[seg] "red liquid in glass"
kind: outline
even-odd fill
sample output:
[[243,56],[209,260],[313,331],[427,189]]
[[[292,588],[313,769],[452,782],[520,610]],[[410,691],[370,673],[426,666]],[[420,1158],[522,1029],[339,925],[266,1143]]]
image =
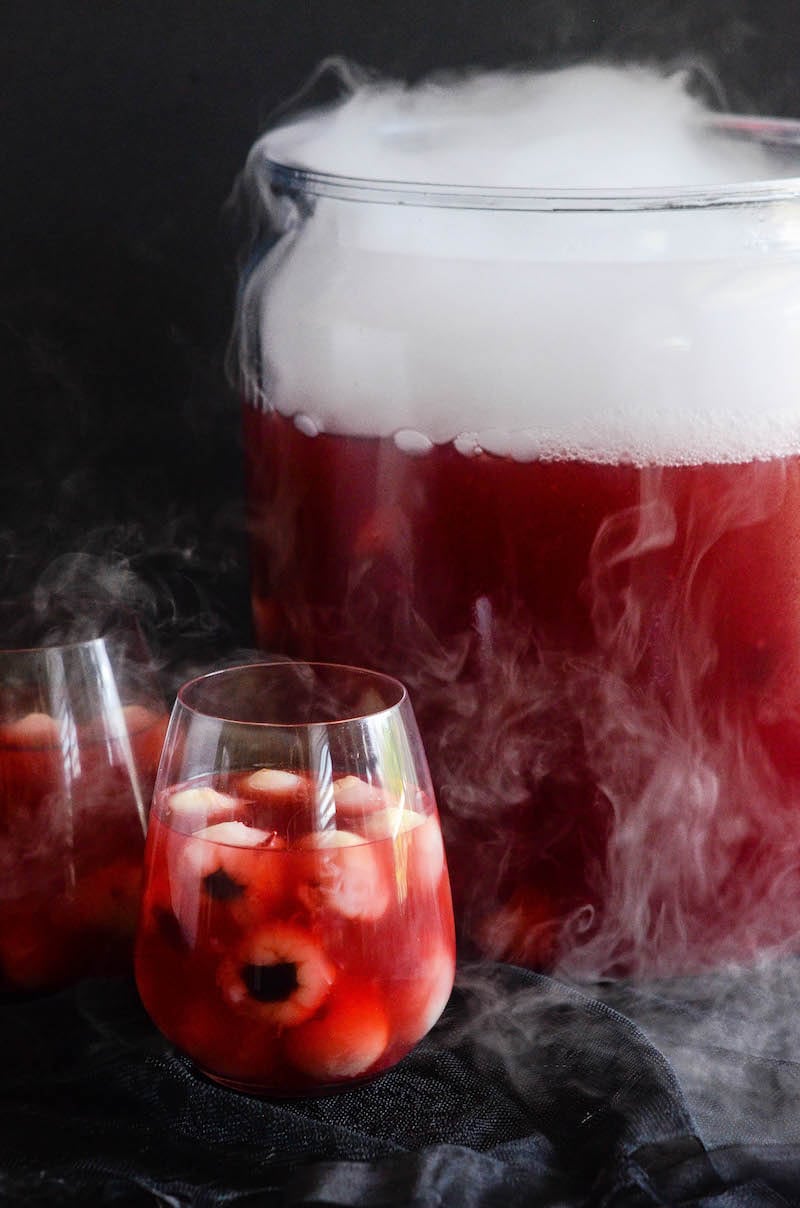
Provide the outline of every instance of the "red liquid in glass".
[[167,720],[137,708],[127,738],[105,736],[99,724],[78,727],[59,742],[54,741],[55,723],[42,715],[0,728],[0,993],[50,990],[85,976],[118,973],[130,968],[141,886],[144,839],[144,811],[149,803]]
[[[398,816],[377,799],[375,813],[339,808],[336,831],[314,832],[305,778],[297,777],[300,791],[264,795],[249,789],[246,771],[193,782],[155,800],[148,833],[147,873],[136,952],[136,979],[144,1005],[160,1030],[213,1078],[237,1089],[290,1096],[346,1085],[375,1075],[398,1062],[434,1024],[450,995],[455,967],[452,907],[439,823],[424,807],[402,815],[405,825],[392,835]],[[200,788],[197,805],[179,809]]]
[[448,443],[414,458],[389,440],[303,434],[282,416],[245,407],[255,622],[264,649],[371,666],[407,681],[427,751],[445,830],[461,933],[492,954],[542,966],[588,943],[591,972],[686,969],[790,942],[800,921],[800,666],[800,459],[788,458],[742,464],[648,467],[575,461],[521,462],[484,454],[465,456]]

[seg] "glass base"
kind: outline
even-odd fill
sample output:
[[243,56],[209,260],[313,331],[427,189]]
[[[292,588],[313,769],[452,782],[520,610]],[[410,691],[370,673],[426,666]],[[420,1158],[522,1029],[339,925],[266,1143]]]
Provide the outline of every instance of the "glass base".
[[244,1082],[222,1076],[195,1066],[196,1071],[208,1080],[229,1090],[252,1097],[291,1100],[324,1097],[336,1095],[378,1080],[388,1069],[338,1082],[307,1086],[295,1090],[284,1087],[280,1088]]

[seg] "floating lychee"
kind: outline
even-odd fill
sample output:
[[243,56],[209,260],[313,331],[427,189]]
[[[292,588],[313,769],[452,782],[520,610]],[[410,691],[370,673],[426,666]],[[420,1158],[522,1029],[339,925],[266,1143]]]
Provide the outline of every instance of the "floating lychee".
[[337,817],[347,824],[351,824],[384,809],[389,805],[396,804],[395,798],[383,788],[372,784],[354,775],[347,775],[333,782],[333,791]]
[[285,1035],[284,1046],[286,1057],[297,1070],[318,1081],[357,1077],[364,1074],[379,1061],[389,1042],[389,1023],[383,999],[377,990],[366,981],[342,978],[331,993],[322,1009],[310,1020]]
[[34,711],[13,722],[7,723],[0,727],[0,741],[7,745],[30,747],[50,747],[58,745],[60,734],[59,726],[55,719],[46,712]]
[[182,831],[195,831],[205,826],[234,820],[244,811],[245,803],[239,798],[219,791],[207,785],[180,789],[168,795],[163,801],[162,810],[166,819],[173,828]]
[[435,816],[423,814],[415,810],[390,806],[373,814],[364,820],[364,831],[370,839],[390,838],[396,842],[409,844],[412,867],[409,876],[413,878],[415,885],[433,889],[438,883],[444,867],[444,847],[438,820]]
[[283,835],[308,829],[311,824],[309,809],[311,802],[311,784],[307,776],[280,768],[263,767],[237,777],[231,787],[248,802],[253,822],[259,826],[276,829]]
[[309,781],[302,775],[281,769],[264,767],[242,777],[239,783],[240,791],[250,795],[256,795],[267,799],[272,802],[293,804],[305,802],[309,792]]
[[364,838],[347,830],[333,829],[309,833],[300,839],[296,846],[307,854],[301,865],[297,895],[305,907],[312,911],[332,911],[350,920],[375,921],[383,915],[389,905],[390,893],[385,874],[374,852]]
[[295,1027],[314,1015],[326,999],[336,978],[336,969],[309,931],[290,923],[277,921],[252,933],[219,967],[217,979],[223,994],[228,1002],[278,1029]]
[[454,980],[455,962],[453,949],[438,945],[422,958],[414,972],[414,976],[398,982],[391,996],[392,1010],[395,1020],[395,1029],[398,1037],[408,1044],[415,1043],[428,1033],[440,1017],[451,995]]

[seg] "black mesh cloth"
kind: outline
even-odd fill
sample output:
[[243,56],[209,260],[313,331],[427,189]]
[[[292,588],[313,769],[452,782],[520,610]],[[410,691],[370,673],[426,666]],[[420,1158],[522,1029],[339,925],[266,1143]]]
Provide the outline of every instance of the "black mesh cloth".
[[800,1029],[795,991],[800,973],[794,962],[758,971],[648,987],[610,984],[583,990],[509,966],[465,966],[441,1024],[398,1067],[370,1083],[320,1099],[269,1101],[229,1092],[204,1079],[154,1031],[128,981],[97,980],[49,997],[2,1006],[2,1098],[0,1104],[0,1200],[3,1204],[236,1205],[497,1208],[649,1208],[658,1204],[718,1207],[800,1204]]

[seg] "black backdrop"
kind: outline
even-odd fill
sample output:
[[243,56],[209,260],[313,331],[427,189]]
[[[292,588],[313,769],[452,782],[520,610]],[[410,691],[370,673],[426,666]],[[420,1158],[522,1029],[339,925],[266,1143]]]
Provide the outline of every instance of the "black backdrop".
[[0,89],[2,93],[2,168],[0,172],[0,598],[72,576],[90,596],[98,576],[104,591],[131,590],[130,570],[152,595],[157,640],[174,670],[250,644],[237,411],[223,369],[234,299],[236,239],[225,202],[248,149],[277,104],[298,88],[323,56],[338,52],[391,75],[412,78],[436,68],[573,61],[589,55],[656,58],[699,57],[716,72],[733,109],[800,115],[800,5],[794,0],[659,0],[406,0],[357,0],[332,4],[319,0],[27,0],[0,6]]

